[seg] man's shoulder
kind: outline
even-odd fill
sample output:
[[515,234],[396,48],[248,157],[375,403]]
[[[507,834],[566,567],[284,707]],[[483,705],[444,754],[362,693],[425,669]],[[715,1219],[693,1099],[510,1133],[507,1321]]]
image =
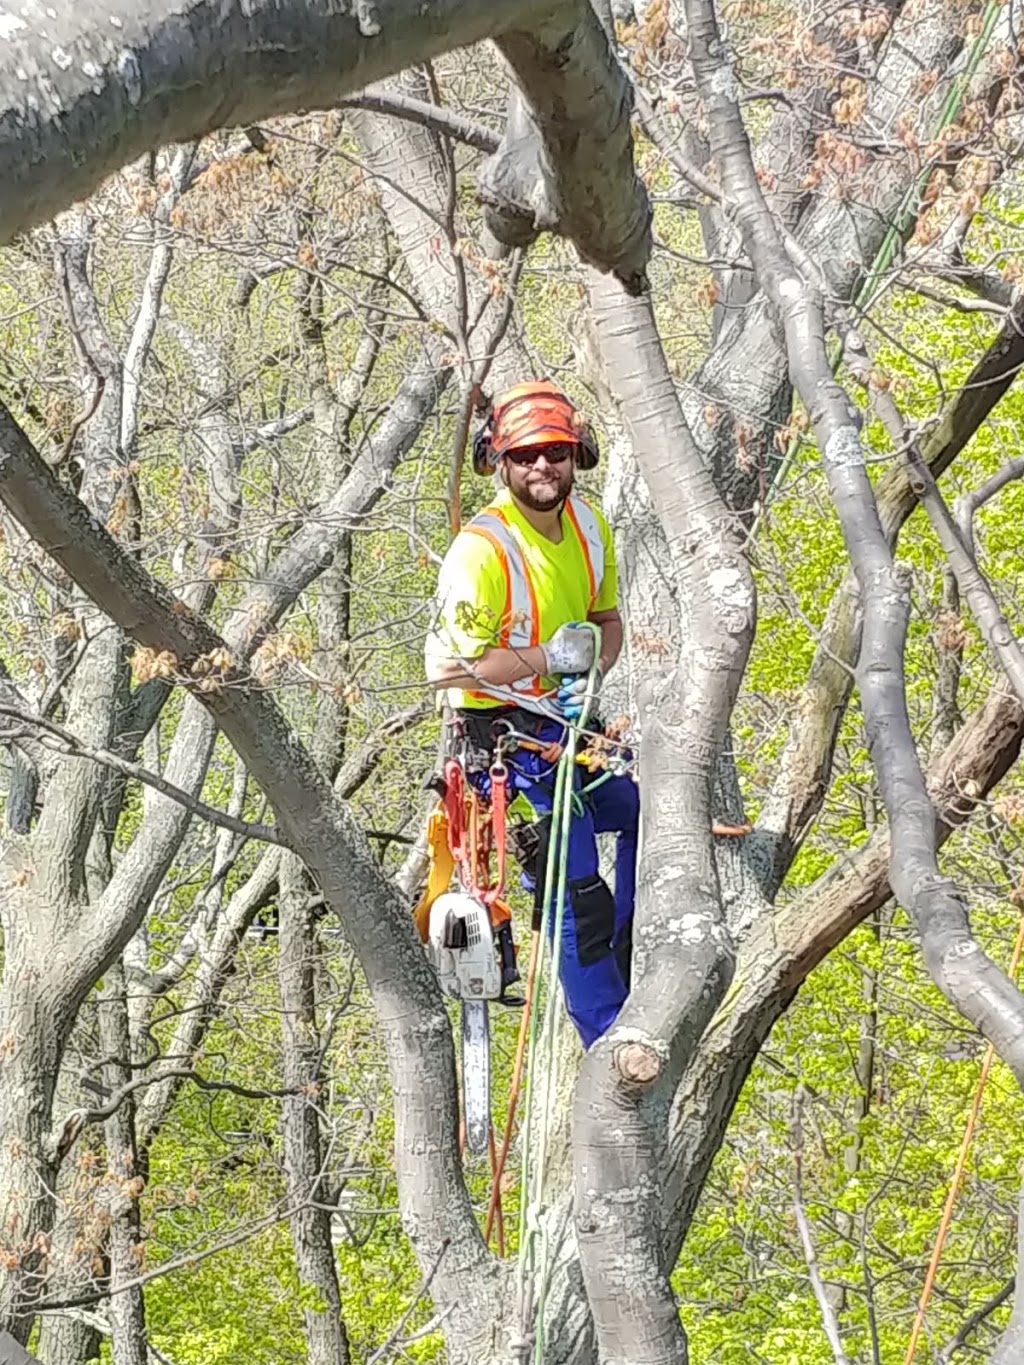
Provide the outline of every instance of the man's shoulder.
[[607,538],[610,534],[610,527],[607,519],[598,501],[575,490],[571,495],[571,499],[574,505],[581,507],[593,517],[603,535]]
[[479,569],[485,567],[498,557],[492,538],[480,532],[486,531],[486,523],[474,524],[482,514],[478,513],[455,536],[444,556],[444,563],[448,568],[456,566],[463,570]]

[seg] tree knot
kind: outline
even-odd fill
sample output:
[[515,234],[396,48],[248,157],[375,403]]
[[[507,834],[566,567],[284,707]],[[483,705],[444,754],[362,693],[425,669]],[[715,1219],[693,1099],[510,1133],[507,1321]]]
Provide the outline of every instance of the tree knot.
[[613,1051],[613,1065],[625,1082],[635,1085],[649,1085],[659,1076],[661,1068],[661,1060],[656,1050],[647,1044],[636,1040],[619,1044]]

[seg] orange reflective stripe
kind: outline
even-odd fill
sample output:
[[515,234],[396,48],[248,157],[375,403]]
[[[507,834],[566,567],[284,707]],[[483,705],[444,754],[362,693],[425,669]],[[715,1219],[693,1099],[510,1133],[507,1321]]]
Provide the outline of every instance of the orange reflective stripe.
[[596,577],[588,540],[581,527],[573,499],[569,498],[565,503],[565,510],[578,540],[585,564],[588,577],[589,595],[589,600],[591,608],[596,600],[599,589]]
[[470,524],[464,529],[486,539],[496,551],[503,574],[505,587],[505,602],[500,624],[498,642],[501,647],[507,647],[511,633],[513,610],[512,576],[506,550],[498,537],[484,527]]
[[[505,518],[495,509],[487,509],[475,517],[464,529],[486,539],[496,552],[504,576],[505,600],[498,638],[499,647],[522,649],[539,642],[539,614],[534,590],[519,546]],[[543,696],[544,690],[539,678],[528,677],[511,684],[510,692],[524,696]],[[475,700],[503,699],[506,689],[494,693],[479,688],[467,691],[467,696]]]
[[[540,615],[535,588],[524,557],[516,544],[522,566],[522,575],[529,598],[529,641],[531,648],[540,643]],[[494,516],[505,525],[511,541],[515,545],[514,534],[507,518],[500,508],[496,508],[492,510]]]

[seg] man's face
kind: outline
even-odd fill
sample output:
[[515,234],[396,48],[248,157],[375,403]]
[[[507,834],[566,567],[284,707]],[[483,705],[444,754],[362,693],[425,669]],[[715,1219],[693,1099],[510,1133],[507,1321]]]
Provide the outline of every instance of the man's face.
[[573,484],[575,446],[568,441],[508,451],[502,458],[506,484],[512,493],[521,503],[535,511],[548,511],[559,507],[569,495]]

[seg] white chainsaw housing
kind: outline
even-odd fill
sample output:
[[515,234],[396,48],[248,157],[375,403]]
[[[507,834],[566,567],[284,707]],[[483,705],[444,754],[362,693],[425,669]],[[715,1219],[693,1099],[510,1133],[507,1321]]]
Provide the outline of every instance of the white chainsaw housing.
[[445,995],[466,1001],[498,999],[501,994],[501,977],[488,910],[479,900],[464,892],[449,892],[440,896],[431,907],[428,932],[429,951]]

